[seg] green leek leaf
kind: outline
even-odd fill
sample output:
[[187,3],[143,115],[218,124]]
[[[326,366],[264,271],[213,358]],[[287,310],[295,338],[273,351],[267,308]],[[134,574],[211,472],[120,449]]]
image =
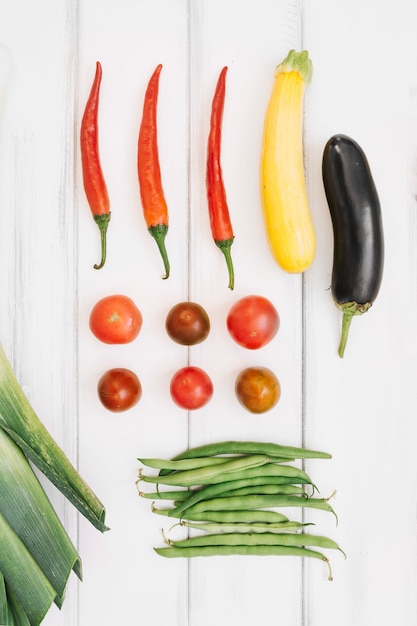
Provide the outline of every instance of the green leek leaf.
[[6,588],[6,583],[3,575],[0,570],[0,626],[14,626],[13,617],[9,608],[7,593]]
[[55,598],[56,592],[30,553],[2,515],[0,513],[0,543],[2,547],[0,554],[0,568],[7,583],[25,612],[31,626],[38,626],[45,616]]
[[[54,591],[53,598],[56,604],[61,608],[68,578],[72,569],[82,579],[81,560],[38,479],[22,451],[6,433],[0,429],[0,493],[0,515],[32,557]],[[0,561],[0,569],[5,576],[7,582],[11,584],[6,572]],[[18,589],[11,587],[19,598]],[[15,546],[17,551],[20,544],[16,541]],[[0,536],[0,544],[4,550],[2,540]]]
[[35,412],[23,391],[0,344],[0,428],[7,432],[28,457],[84,516],[98,529],[102,532],[109,529],[105,524],[105,509],[103,505],[91,489],[85,482],[63,451],[50,434]]
[[30,622],[24,610],[18,600],[16,596],[11,589],[9,585],[6,584],[6,589],[8,601],[9,617],[10,621],[5,624],[5,626],[30,626]]

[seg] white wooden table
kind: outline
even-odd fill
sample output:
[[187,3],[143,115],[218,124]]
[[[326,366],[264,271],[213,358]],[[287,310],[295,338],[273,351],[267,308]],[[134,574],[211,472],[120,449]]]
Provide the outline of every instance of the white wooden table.
[[[84,582],[71,575],[62,612],[53,606],[44,622],[48,626],[133,626],[146,623],[197,626],[264,623],[291,626],[409,626],[417,621],[417,460],[416,449],[417,295],[417,40],[415,36],[417,9],[414,0],[350,0],[152,0],[0,0],[0,42],[2,85],[0,143],[0,240],[1,340],[22,385],[46,425],[105,504],[110,531],[100,535],[45,481],[45,487],[83,558]],[[161,520],[136,493],[137,456],[172,456],[188,446],[232,438],[309,446],[332,452],[332,460],[305,463],[324,494],[338,490],[333,502],[340,523],[319,511],[308,514],[321,532],[337,540],[349,557],[332,556],[334,582],[328,582],[323,564],[282,557],[162,560],[151,548],[162,543]],[[259,197],[259,163],[263,118],[276,66],[292,48],[309,50],[315,71],[305,99],[305,166],[318,247],[314,265],[303,275],[287,275],[274,263],[266,242]],[[354,319],[344,360],[336,355],[342,316],[331,301],[332,230],[321,177],[321,154],[328,138],[339,131],[355,138],[367,153],[382,202],[386,251],[384,281],[375,305],[364,317]],[[172,270],[169,280],[161,280],[162,267],[156,246],[144,227],[136,170],[137,138],[145,86],[157,63],[163,63],[158,108],[160,159],[171,222],[167,240]],[[223,170],[236,238],[233,248],[237,287],[229,291],[224,260],[210,237],[205,192],[205,154],[211,99],[222,66],[229,65],[223,128]],[[78,134],[97,59],[104,66],[100,106],[100,151],[112,205],[106,267],[96,272],[100,239],[82,189]],[[259,352],[248,352],[231,342],[224,321],[231,303],[250,293],[268,296],[280,312],[282,326],[275,340]],[[125,347],[100,344],[88,330],[88,316],[94,302],[113,292],[132,296],[145,318],[139,339]],[[271,367],[281,380],[282,398],[275,409],[257,418],[244,410],[233,395],[237,371],[251,364]],[[171,305],[188,298],[205,306],[213,323],[210,337],[190,350],[168,340],[163,324]],[[106,411],[97,400],[96,383],[105,368],[132,367],[141,379],[144,395],[135,409],[119,416]],[[188,363],[201,366],[211,375],[216,390],[210,404],[191,415],[172,404],[168,383],[175,370]]]

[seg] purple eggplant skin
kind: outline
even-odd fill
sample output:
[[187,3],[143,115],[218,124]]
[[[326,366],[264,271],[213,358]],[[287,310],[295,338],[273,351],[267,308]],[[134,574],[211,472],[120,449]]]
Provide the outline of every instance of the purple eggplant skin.
[[331,137],[325,145],[322,162],[322,174],[325,192],[332,222],[334,239],[331,291],[334,302],[343,312],[341,340],[338,351],[340,357],[343,357],[352,318],[369,310],[378,295],[383,276],[384,258],[384,237],[380,202],[368,161],[364,152],[355,140],[343,134],[338,134]]

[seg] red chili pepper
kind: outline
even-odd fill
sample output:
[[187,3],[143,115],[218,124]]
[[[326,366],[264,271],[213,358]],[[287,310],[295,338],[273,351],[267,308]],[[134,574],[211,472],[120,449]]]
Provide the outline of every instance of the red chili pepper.
[[98,142],[98,117],[99,95],[102,73],[101,63],[97,62],[95,76],[82,120],[80,137],[83,180],[86,195],[93,217],[99,228],[101,236],[101,263],[94,265],[95,270],[103,267],[106,259],[106,235],[109,222],[111,217],[109,197],[100,162]]
[[159,63],[150,79],[144,97],[143,113],[139,132],[138,147],[138,172],[141,200],[146,224],[149,232],[156,241],[163,260],[165,271],[165,279],[169,277],[170,269],[168,257],[165,246],[165,239],[168,229],[168,209],[162,185],[159,158],[157,136],[157,105],[159,86],[159,78],[163,66]]
[[229,213],[222,173],[220,154],[221,150],[221,139],[223,112],[224,107],[226,74],[228,68],[224,67],[220,74],[213,99],[212,106],[209,137],[208,139],[206,181],[210,222],[213,239],[223,253],[225,257],[229,275],[229,288],[233,290],[234,286],[234,273],[231,255],[231,246],[234,240],[234,235]]

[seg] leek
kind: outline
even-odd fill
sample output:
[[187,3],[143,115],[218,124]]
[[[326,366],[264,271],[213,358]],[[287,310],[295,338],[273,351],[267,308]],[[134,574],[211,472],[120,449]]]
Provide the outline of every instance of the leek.
[[91,489],[82,478],[63,451],[50,434],[35,412],[23,391],[0,344],[0,427],[12,438],[25,454],[84,516],[98,529],[102,532],[109,529],[105,524],[105,510],[103,505]]
[[7,582],[27,617],[31,625],[40,624],[50,607],[56,594],[54,589],[30,553],[2,515],[0,515],[0,540],[2,548],[0,555],[0,567]]
[[[34,558],[54,589],[54,599],[57,605],[61,607],[68,576],[72,569],[82,579],[81,560],[77,553],[39,481],[21,450],[5,432],[0,429],[0,475],[2,479],[0,483],[0,513],[26,547]],[[0,567],[5,575],[4,569]]]

